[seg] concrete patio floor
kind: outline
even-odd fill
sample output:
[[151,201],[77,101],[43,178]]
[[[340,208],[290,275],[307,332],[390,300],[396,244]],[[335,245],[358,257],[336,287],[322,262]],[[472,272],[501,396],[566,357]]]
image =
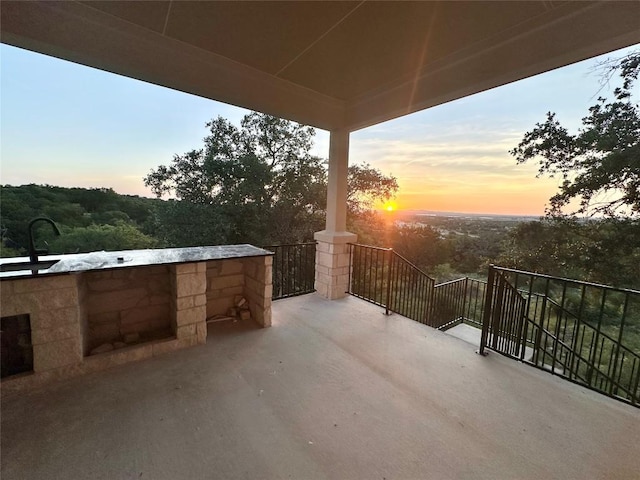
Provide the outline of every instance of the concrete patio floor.
[[478,356],[470,344],[397,315],[386,317],[380,308],[354,298],[328,302],[313,294],[274,302],[272,328],[260,329],[244,322],[210,324],[207,344],[44,387],[27,394],[2,396],[1,479],[268,479],[272,478],[401,479],[598,479],[637,479],[640,468],[640,410],[605,397],[498,355]]

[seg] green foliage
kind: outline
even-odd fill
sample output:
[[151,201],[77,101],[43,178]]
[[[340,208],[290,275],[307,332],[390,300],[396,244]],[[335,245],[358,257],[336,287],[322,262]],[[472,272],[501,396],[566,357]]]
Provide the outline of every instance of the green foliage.
[[628,219],[606,219],[585,221],[563,218],[555,219],[551,218],[540,222],[529,222],[518,225],[508,236],[503,252],[497,256],[497,264],[503,266],[552,275],[589,281],[622,287],[638,288],[640,275],[640,221]]
[[623,216],[640,216],[640,108],[632,99],[632,88],[640,70],[640,52],[635,52],[617,61],[610,62],[607,66],[607,73],[619,72],[623,82],[622,86],[615,89],[613,102],[600,96],[597,104],[591,107],[587,116],[582,119],[582,125],[577,134],[572,135],[562,126],[553,113],[549,112],[545,123],[537,123],[534,129],[526,134],[517,147],[509,152],[521,163],[536,159],[539,164],[539,175],[560,175],[563,181],[559,192],[550,199],[549,215],[560,217],[573,200],[579,200],[579,206],[572,214],[604,215],[608,217]]
[[[26,255],[28,247],[27,225],[31,219],[40,216],[52,218],[65,234],[73,231],[75,244],[68,239],[62,240],[54,236],[50,226],[40,224],[35,230],[36,243],[41,247],[46,240],[51,246],[57,245],[57,253],[73,252],[79,249],[86,251],[105,249],[104,245],[115,245],[116,249],[135,248],[139,245],[150,245],[148,241],[136,237],[131,229],[139,229],[139,233],[148,235],[152,232],[154,213],[159,200],[117,194],[111,189],[95,189],[69,188],[36,185],[0,186],[0,195],[2,199],[2,210],[0,216],[0,223],[2,227],[2,256]],[[99,240],[94,227],[98,225],[110,225],[118,228],[100,230],[110,238],[104,241]],[[125,232],[123,225],[132,227]],[[85,229],[85,234],[80,234]]]
[[63,231],[62,235],[50,241],[49,253],[56,253],[76,252],[83,253],[102,250],[108,251],[152,248],[157,246],[157,241],[139,231],[135,226],[124,223],[116,225],[91,225],[87,227],[76,227]]
[[347,180],[348,188],[348,192],[347,199],[349,211],[355,215],[361,214],[370,210],[372,205],[377,201],[383,201],[388,200],[394,196],[398,189],[397,181],[395,177],[385,175],[368,164],[359,165],[355,164],[348,167],[348,176]]
[[[326,202],[326,167],[324,161],[310,154],[315,132],[313,128],[267,115],[254,112],[243,117],[239,128],[220,117],[206,124],[210,134],[204,139],[204,148],[175,156],[170,165],[161,165],[145,177],[145,183],[157,196],[174,195],[177,202],[164,204],[157,217],[163,227],[158,229],[158,233],[166,243],[174,245],[223,243],[252,243],[258,245],[295,242],[311,240],[314,232],[322,229]],[[366,216],[373,201],[390,197],[398,188],[394,178],[385,176],[368,165],[349,167],[350,192],[349,201],[351,216]],[[181,221],[178,210],[191,217]],[[185,235],[184,229],[189,229],[190,235]]]

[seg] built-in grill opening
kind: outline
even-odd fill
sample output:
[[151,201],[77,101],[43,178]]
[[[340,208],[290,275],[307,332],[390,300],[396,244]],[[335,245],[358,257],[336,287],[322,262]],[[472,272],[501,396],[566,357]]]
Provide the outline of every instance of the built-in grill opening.
[[26,372],[33,372],[33,350],[31,339],[30,317],[27,313],[22,315],[8,316],[0,318],[0,332],[1,343],[0,347],[1,363],[1,378]]

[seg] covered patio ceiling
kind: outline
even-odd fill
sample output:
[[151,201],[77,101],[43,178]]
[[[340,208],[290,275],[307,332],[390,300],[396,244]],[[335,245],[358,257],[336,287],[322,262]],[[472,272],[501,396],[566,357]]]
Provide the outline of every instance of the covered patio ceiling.
[[268,113],[328,130],[355,130],[640,42],[640,2],[571,2],[549,1],[509,2],[480,1],[472,2],[378,2],[374,1],[328,2],[64,1],[1,1],[1,42],[219,101]]

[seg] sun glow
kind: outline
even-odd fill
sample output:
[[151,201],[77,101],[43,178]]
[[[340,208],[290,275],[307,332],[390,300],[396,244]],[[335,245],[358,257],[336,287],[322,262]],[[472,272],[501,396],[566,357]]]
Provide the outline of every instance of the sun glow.
[[396,210],[397,210],[397,205],[395,201],[390,201],[392,200],[388,201],[383,204],[383,210],[387,211],[388,212],[392,212]]

